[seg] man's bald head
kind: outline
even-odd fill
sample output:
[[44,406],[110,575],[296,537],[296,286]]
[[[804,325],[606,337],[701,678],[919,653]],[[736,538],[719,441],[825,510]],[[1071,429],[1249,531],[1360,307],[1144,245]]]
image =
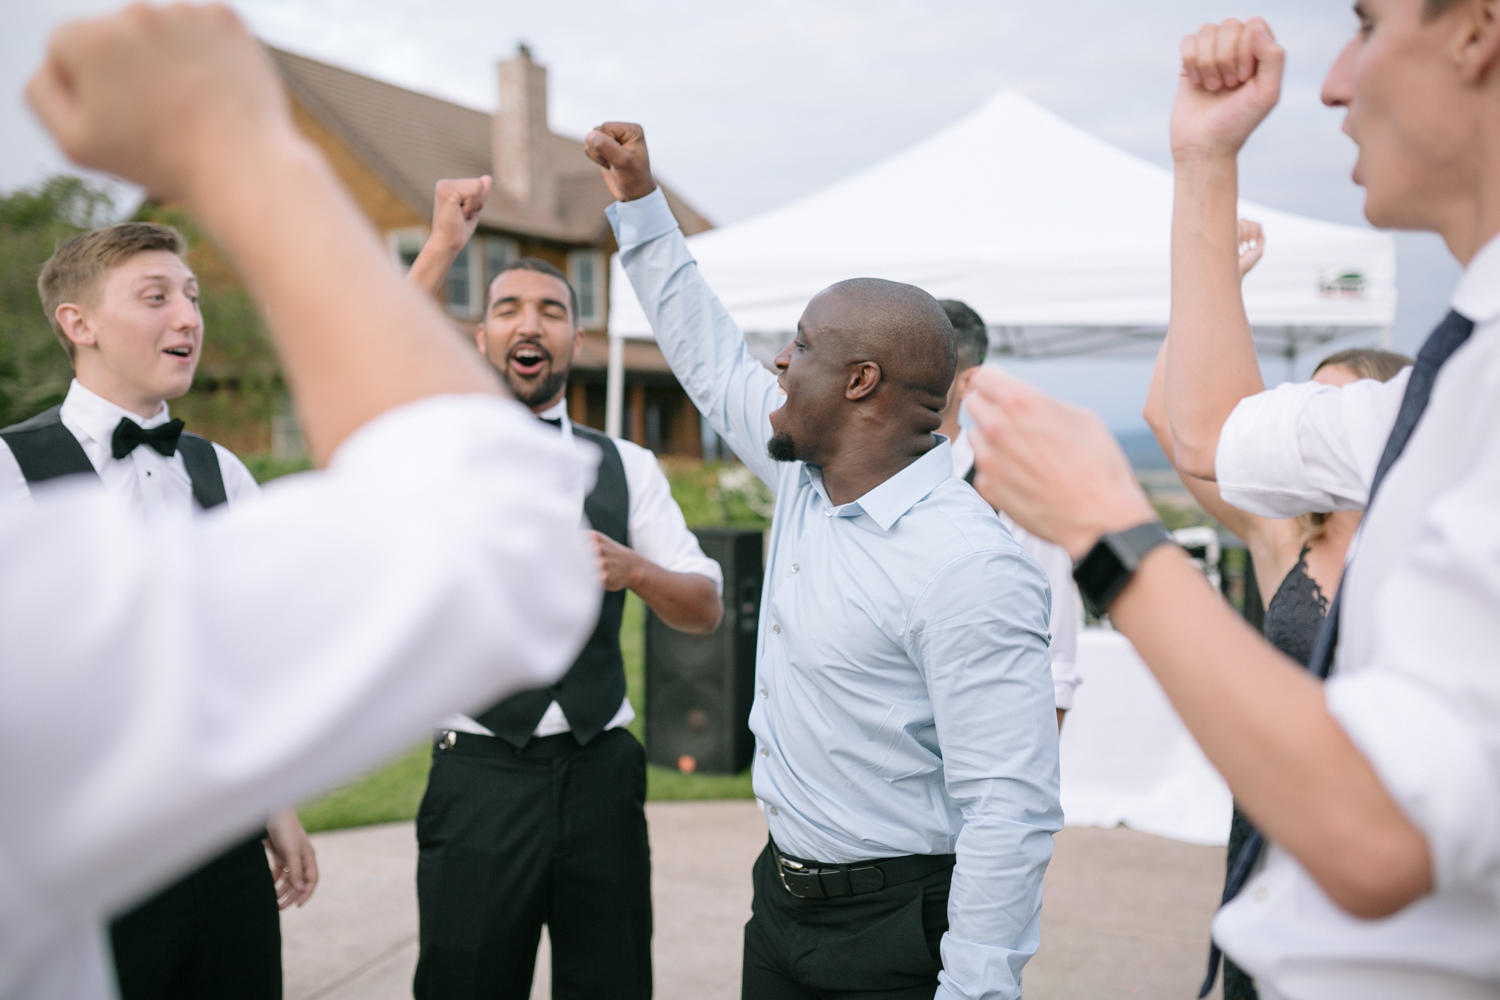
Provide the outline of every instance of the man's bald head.
[[955,374],[957,360],[955,332],[943,308],[933,296],[916,286],[875,278],[856,278],[836,283],[819,294],[814,301],[823,300],[830,308],[817,313],[845,346],[851,362],[870,359],[880,365],[882,380],[899,390],[937,399],[939,409]]

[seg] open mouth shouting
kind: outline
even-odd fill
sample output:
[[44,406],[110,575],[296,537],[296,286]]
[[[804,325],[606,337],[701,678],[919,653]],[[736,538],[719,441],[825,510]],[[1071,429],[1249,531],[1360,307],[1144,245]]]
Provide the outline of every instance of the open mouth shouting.
[[551,356],[549,352],[537,343],[528,341],[516,345],[510,352],[509,361],[512,372],[521,379],[528,379],[538,377],[550,366]]
[[164,353],[182,360],[190,360],[194,354],[192,345],[188,344],[176,345],[164,349]]

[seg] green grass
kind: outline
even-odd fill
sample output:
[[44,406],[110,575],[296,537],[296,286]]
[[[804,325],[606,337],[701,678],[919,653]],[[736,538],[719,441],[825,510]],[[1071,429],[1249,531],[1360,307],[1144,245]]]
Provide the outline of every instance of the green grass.
[[298,809],[299,817],[308,832],[414,819],[425,789],[431,751],[430,744],[424,742],[383,767],[321,798]]
[[[297,810],[308,832],[337,829],[414,819],[425,789],[431,749],[426,742],[379,769]],[[681,774],[671,769],[649,766],[648,771],[648,800],[679,800],[752,799],[750,771],[735,775]],[[629,730],[644,743],[644,645],[645,607],[633,593],[628,594],[620,636],[627,680],[627,694],[638,715]]]

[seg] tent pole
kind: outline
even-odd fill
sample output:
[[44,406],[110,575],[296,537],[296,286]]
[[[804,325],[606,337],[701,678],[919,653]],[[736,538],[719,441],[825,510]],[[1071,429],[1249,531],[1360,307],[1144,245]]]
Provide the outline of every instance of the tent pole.
[[612,438],[620,438],[622,431],[624,377],[624,361],[623,352],[624,338],[610,335],[609,340],[606,387],[606,435]]

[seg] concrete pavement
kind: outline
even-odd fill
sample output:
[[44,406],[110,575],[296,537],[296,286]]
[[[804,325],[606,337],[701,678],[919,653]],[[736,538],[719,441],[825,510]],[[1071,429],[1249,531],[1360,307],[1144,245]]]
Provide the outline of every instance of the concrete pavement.
[[[1060,834],[1046,879],[1041,950],[1025,969],[1025,991],[1029,1000],[1183,1000],[1195,996],[1206,956],[1208,926],[1222,882],[1224,849],[1183,844],[1123,829],[1067,828]],[[405,1000],[416,960],[415,845],[411,823],[315,834],[322,884],[306,908],[282,914],[287,1000]],[[651,803],[648,807],[653,856],[655,994],[658,1000],[732,1000],[737,997],[743,923],[749,918],[751,863],[766,842],[763,818],[753,801]],[[551,994],[545,936],[532,998],[542,1000]]]

